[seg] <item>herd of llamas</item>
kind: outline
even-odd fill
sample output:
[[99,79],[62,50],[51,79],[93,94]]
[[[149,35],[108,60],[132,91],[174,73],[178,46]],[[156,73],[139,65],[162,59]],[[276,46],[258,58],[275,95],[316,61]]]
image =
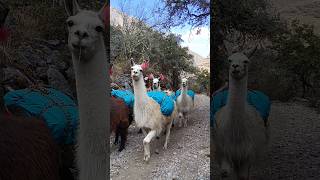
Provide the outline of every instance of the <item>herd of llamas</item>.
[[[75,153],[76,166],[78,170],[77,177],[73,177],[73,173],[63,164],[68,164],[62,155],[63,149],[55,142],[49,129],[41,118],[36,117],[32,118],[25,117],[21,111],[5,111],[6,107],[2,107],[3,112],[0,121],[1,147],[0,153],[1,163],[5,163],[5,166],[0,169],[0,179],[13,180],[35,180],[50,179],[54,180],[61,179],[78,179],[82,180],[101,179],[105,179],[106,175],[106,141],[108,129],[116,134],[115,143],[118,143],[120,136],[120,143],[119,152],[124,149],[127,138],[128,128],[133,120],[136,122],[137,126],[141,128],[146,135],[143,141],[144,151],[144,161],[150,160],[150,143],[153,138],[158,138],[164,131],[166,140],[164,146],[165,150],[167,148],[172,124],[178,113],[181,114],[180,119],[187,115],[191,108],[185,109],[186,104],[190,105],[189,100],[185,100],[184,94],[187,92],[182,90],[181,97],[174,104],[174,109],[170,116],[164,116],[161,112],[159,104],[151,98],[147,96],[147,92],[143,77],[142,69],[141,65],[132,64],[131,74],[133,83],[134,95],[136,100],[133,109],[128,108],[122,101],[113,97],[107,98],[108,86],[104,83],[108,75],[104,68],[107,67],[107,60],[106,51],[103,39],[103,32],[105,28],[104,20],[105,16],[104,12],[105,6],[98,12],[81,9],[81,8],[76,0],[65,1],[66,12],[69,17],[66,21],[68,28],[68,47],[72,56],[73,67],[75,73],[77,97],[79,113],[79,125],[77,135],[77,143]],[[111,101],[110,115],[111,121],[109,125],[106,121],[109,115],[106,108]],[[154,90],[159,91],[159,81],[154,81]],[[187,89],[186,80],[183,89]]]
[[[128,108],[124,102],[116,98],[107,96],[108,88],[105,82],[108,75],[105,70],[107,66],[107,57],[103,37],[103,32],[105,28],[104,19],[104,7],[98,12],[81,9],[76,0],[65,1],[66,11],[69,17],[66,22],[68,27],[68,45],[72,58],[75,74],[79,116],[79,123],[77,139],[77,145],[75,156],[78,172],[78,180],[105,179],[106,173],[106,141],[108,129],[115,133],[115,144],[120,140],[119,152],[123,150],[127,140],[128,128],[133,120],[146,136],[142,142],[144,149],[144,160],[149,161],[151,155],[150,150],[150,144],[153,139],[158,139],[163,132],[165,136],[164,150],[168,148],[171,127],[174,121],[179,121],[179,125],[187,126],[189,116],[194,104],[193,99],[187,94],[188,88],[188,81],[185,77],[181,79],[181,93],[174,102],[173,111],[168,117],[161,112],[160,105],[147,94],[147,90],[143,75],[143,67],[131,60],[131,75],[135,100],[133,109]],[[216,126],[214,140],[216,151],[216,157],[223,171],[224,177],[234,172],[237,179],[249,179],[249,169],[264,148],[268,141],[268,132],[256,110],[246,102],[249,59],[243,53],[235,53],[229,57],[230,64],[229,73],[229,97],[226,105],[216,113]],[[65,169],[60,147],[55,143],[49,130],[43,120],[35,118],[26,118],[18,112],[5,113],[5,107],[1,107],[2,113],[0,120],[0,162],[5,164],[0,170],[0,179],[13,180],[23,179],[27,180],[50,179],[54,180],[61,179],[72,179],[69,172]],[[152,86],[153,91],[161,91],[159,84],[159,78],[154,78]],[[110,125],[105,121],[109,115],[106,108],[111,101],[110,115],[111,121]]]

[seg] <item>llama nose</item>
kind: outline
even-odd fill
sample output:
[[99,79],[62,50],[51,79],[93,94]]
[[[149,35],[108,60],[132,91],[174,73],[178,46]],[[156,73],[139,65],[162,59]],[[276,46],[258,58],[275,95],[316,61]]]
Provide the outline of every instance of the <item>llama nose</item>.
[[88,37],[88,33],[84,31],[77,30],[76,32],[75,30],[75,35],[76,35],[81,39]]
[[235,68],[239,67],[239,65],[237,64],[232,64],[232,67]]

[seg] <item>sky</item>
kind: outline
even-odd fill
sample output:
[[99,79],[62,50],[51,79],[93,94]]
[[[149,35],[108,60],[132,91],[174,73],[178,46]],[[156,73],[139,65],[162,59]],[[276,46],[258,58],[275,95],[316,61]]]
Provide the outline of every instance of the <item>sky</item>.
[[[195,29],[191,29],[191,25],[186,24],[182,27],[174,27],[169,30],[173,33],[181,35],[183,41],[180,46],[187,47],[192,51],[195,52],[205,58],[209,56],[210,52],[210,31],[209,26],[200,27],[200,34],[196,34],[197,30]],[[126,14],[134,17],[141,16],[150,17],[152,10],[156,7],[162,6],[161,0],[110,0],[111,7],[115,8],[119,10],[124,9]],[[150,24],[157,19],[153,17],[146,23]],[[124,5],[125,8],[123,8],[123,3]]]

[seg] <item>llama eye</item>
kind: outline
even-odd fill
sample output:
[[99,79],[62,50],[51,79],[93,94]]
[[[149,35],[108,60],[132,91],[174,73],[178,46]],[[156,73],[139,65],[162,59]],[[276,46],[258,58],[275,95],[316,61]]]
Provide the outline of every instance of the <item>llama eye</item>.
[[142,69],[140,69],[140,72],[142,72]]
[[103,30],[104,29],[100,26],[96,26],[95,30],[98,32],[102,32]]
[[244,63],[247,64],[248,62],[249,61],[245,60]]
[[70,20],[71,21],[67,21],[67,25],[70,27],[74,25],[74,22]]
[[231,63],[232,62],[229,58],[228,62]]

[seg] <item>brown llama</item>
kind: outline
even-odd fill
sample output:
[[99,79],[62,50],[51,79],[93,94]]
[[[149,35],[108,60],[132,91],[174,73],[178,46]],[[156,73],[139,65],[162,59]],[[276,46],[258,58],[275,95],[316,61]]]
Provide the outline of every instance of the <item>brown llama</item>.
[[132,121],[133,120],[132,113],[126,104],[121,100],[114,97],[111,97],[111,107],[110,112],[111,128],[111,132],[115,132],[115,139],[114,144],[118,144],[119,136],[121,137],[119,150],[117,151],[121,152],[125,147],[125,143],[127,139],[128,132],[128,128]]
[[59,180],[59,150],[51,134],[44,121],[33,118],[26,118],[8,115],[1,113],[0,118],[0,179],[5,180]]

